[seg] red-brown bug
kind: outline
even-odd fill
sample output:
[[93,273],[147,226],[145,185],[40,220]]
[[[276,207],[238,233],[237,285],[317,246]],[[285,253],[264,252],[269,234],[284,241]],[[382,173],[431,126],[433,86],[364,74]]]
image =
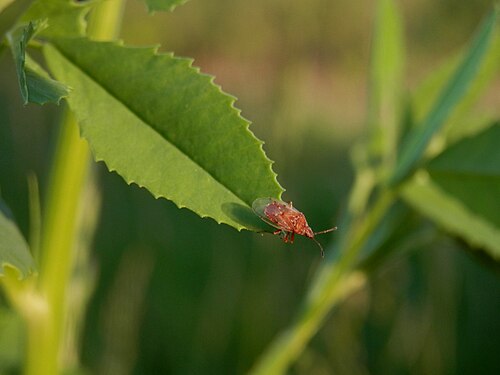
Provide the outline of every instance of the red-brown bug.
[[314,232],[309,226],[303,213],[294,208],[291,202],[287,203],[274,198],[258,198],[253,202],[252,207],[255,213],[264,221],[277,229],[273,234],[280,234],[284,242],[288,242],[293,243],[295,234],[302,235],[312,239],[317,243],[320,248],[322,257],[324,257],[324,250],[320,243],[315,239],[315,235],[321,234],[333,231],[337,229],[337,227],[332,228],[318,232]]

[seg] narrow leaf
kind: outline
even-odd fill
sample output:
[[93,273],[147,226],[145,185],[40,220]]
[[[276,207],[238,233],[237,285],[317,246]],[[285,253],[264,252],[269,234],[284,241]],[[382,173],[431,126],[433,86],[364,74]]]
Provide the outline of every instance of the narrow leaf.
[[389,184],[393,185],[399,182],[406,177],[414,168],[420,159],[432,137],[442,126],[454,108],[466,92],[477,72],[492,39],[496,21],[496,11],[493,11],[487,18],[480,29],[467,54],[428,115],[420,125],[412,131],[404,144],[397,164],[393,174],[389,180]]
[[396,143],[398,136],[398,118],[400,114],[401,85],[404,62],[403,36],[401,19],[393,0],[382,0],[377,2],[378,5],[375,34],[372,46],[372,55],[371,62],[369,122],[374,128],[376,148],[387,159],[395,158]]
[[[478,73],[472,81],[470,86],[448,118],[444,125],[444,132],[442,132],[446,142],[454,142],[466,136],[470,136],[482,130],[489,123],[483,119],[486,118],[498,117],[498,108],[491,108],[491,114],[483,110],[479,114],[473,110],[473,107],[487,87],[493,82],[495,77],[500,70],[500,37],[499,26],[497,22],[492,41],[488,47]],[[430,110],[432,105],[437,99],[439,94],[458,66],[460,62],[460,58],[465,54],[466,50],[459,55],[454,56],[448,60],[432,73],[416,90],[412,96],[412,111],[416,122],[422,122],[425,116]],[[483,118],[478,120],[479,116]]]
[[500,260],[500,227],[474,213],[465,206],[463,202],[448,194],[433,183],[431,179],[425,174],[417,174],[411,181],[403,185],[400,192],[403,199],[421,213],[437,223],[436,224],[458,237],[462,238],[472,246],[482,248],[489,252],[493,258]]
[[12,219],[9,210],[0,202],[0,276],[5,275],[4,266],[10,266],[18,270],[21,278],[25,278],[26,277],[35,270],[35,264],[29,250],[26,242],[19,230]]
[[427,169],[434,182],[442,189],[461,202],[473,213],[484,218],[500,228],[500,123],[497,123],[481,133],[473,137],[464,139],[450,147],[427,164]]
[[154,196],[170,199],[180,207],[186,207],[203,217],[208,216],[220,223],[226,223],[238,229],[262,228],[261,221],[251,212],[251,204],[258,197],[267,196],[279,198],[282,191],[271,168],[271,163],[262,150],[262,144],[248,129],[249,124],[233,106],[235,99],[222,92],[213,82],[213,78],[203,74],[191,66],[192,61],[175,57],[170,54],[158,54],[154,48],[132,48],[113,43],[92,42],[84,39],[61,40],[45,47],[44,54],[51,70],[57,78],[71,85],[74,89],[68,100],[80,124],[82,136],[87,139],[97,160],[103,160],[111,171],[116,171],[129,183],[133,182],[148,189]]
[[189,0],[144,0],[147,6],[149,12],[160,11],[173,11],[177,6],[182,5],[188,1]]
[[16,66],[17,73],[22,97],[25,105],[29,102],[40,104],[51,102],[58,104],[62,97],[67,96],[69,90],[66,86],[50,78],[47,72],[26,54],[26,48],[29,41],[38,31],[46,28],[46,21],[36,21],[17,28],[8,34],[9,42]]

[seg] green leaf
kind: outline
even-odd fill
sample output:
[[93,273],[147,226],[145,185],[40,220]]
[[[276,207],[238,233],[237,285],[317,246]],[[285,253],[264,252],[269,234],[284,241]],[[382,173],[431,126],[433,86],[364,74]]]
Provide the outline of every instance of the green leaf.
[[418,86],[412,94],[411,110],[414,122],[419,125],[422,125],[426,117],[432,109],[433,106],[437,101],[441,92],[443,92],[446,85],[451,79],[454,73],[458,68],[462,58],[466,51],[463,51],[463,53],[459,55],[454,55],[433,70],[431,74]]
[[198,69],[191,66],[192,61],[175,57],[171,54],[158,54],[155,48],[133,48],[114,43],[93,42],[83,39],[60,40],[44,48],[45,57],[52,72],[59,79],[71,85],[74,89],[68,99],[80,125],[82,136],[87,139],[97,160],[103,160],[111,171],[116,171],[129,183],[135,183],[146,188],[156,197],[165,197],[181,207],[186,207],[203,217],[208,216],[220,223],[226,223],[238,229],[258,229],[264,225],[251,210],[251,204],[258,197],[280,197],[282,191],[271,168],[271,163],[262,150],[262,144],[248,129],[249,124],[233,106],[235,99],[224,93],[213,82],[213,77],[199,73]]
[[[491,113],[485,113],[484,108],[479,114],[472,109],[474,105],[488,86],[493,82],[500,69],[500,35],[498,23],[492,41],[489,46],[479,69],[469,88],[450,115],[444,126],[443,136],[446,138],[444,143],[457,141],[466,136],[470,136],[482,130],[489,123],[484,118],[498,117],[498,108],[491,108]],[[457,68],[460,62],[459,56],[465,55],[465,51],[458,56],[454,56],[444,63],[429,76],[417,89],[413,95],[412,100],[412,111],[416,122],[422,122],[426,114],[430,111],[432,104],[437,100],[439,93]]]
[[464,139],[451,146],[426,165],[432,179],[442,189],[458,200],[473,213],[491,222],[500,229],[500,123],[497,123],[474,137]]
[[188,1],[189,0],[145,0],[147,7],[149,12],[160,11],[173,11],[177,6],[182,5]]
[[51,78],[46,71],[42,68],[32,59],[27,54],[26,63],[26,76],[29,96],[28,101],[33,103],[42,104],[50,102],[58,104],[62,98],[68,96],[70,89],[65,85]]
[[418,174],[410,181],[402,185],[400,192],[402,198],[419,212],[436,222],[437,225],[457,236],[462,238],[472,246],[482,248],[489,252],[493,258],[500,261],[500,227],[473,212],[461,201],[444,191],[438,186],[432,182],[428,175],[423,172]]
[[85,17],[94,3],[93,1],[76,2],[72,0],[35,0],[32,5],[21,19],[21,22],[27,23],[34,20],[41,19],[48,19],[48,27],[41,32],[39,36],[48,37],[76,37],[85,35],[86,27]]
[[385,155],[386,158],[393,159],[395,155],[398,135],[398,122],[400,113],[401,85],[404,63],[404,54],[402,24],[397,8],[392,0],[380,0],[378,4],[375,34],[372,46],[370,89],[369,123],[376,128],[375,133],[375,148],[379,150],[379,154]]
[[422,156],[433,135],[441,128],[457,104],[470,87],[470,85],[475,76],[489,46],[493,38],[496,20],[497,12],[493,11],[484,22],[461,64],[447,85],[430,112],[420,125],[411,132],[404,143],[397,165],[389,181],[390,186],[398,183],[410,174]]
[[13,27],[22,15],[29,7],[33,0],[14,0],[9,4],[5,8],[1,10],[0,17],[0,42],[4,37],[9,30]]
[[58,104],[61,98],[68,95],[69,89],[64,85],[50,78],[47,72],[26,54],[26,48],[29,41],[37,32],[46,28],[46,21],[38,21],[36,22],[30,22],[28,25],[20,26],[8,34],[9,42],[16,66],[17,73],[22,97],[25,105],[29,102],[40,104],[51,102]]
[[35,264],[25,240],[17,227],[11,218],[10,213],[0,200],[0,276],[5,275],[4,266],[10,266],[18,270],[21,278],[25,278],[26,277],[35,270]]

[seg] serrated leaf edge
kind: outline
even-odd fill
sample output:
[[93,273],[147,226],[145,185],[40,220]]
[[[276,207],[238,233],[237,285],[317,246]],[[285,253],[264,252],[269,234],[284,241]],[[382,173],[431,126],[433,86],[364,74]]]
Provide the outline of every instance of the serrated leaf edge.
[[[196,73],[209,79],[209,83],[216,88],[219,93],[230,99],[229,106],[244,123],[244,128],[257,144],[267,163],[274,180],[280,191],[278,199],[285,190],[279,183],[277,179],[277,173],[271,168],[275,162],[269,159],[263,148],[264,142],[256,137],[250,129],[251,122],[241,115],[241,110],[234,105],[237,99],[236,97],[223,91],[222,87],[214,82],[215,76],[206,73],[202,73],[200,68],[192,65],[194,61],[192,58],[180,57],[175,56],[173,52],[158,52],[160,45],[141,47],[128,46],[124,44],[123,40],[116,40],[118,41],[101,42],[125,48],[140,49],[144,51],[148,51],[155,56],[168,56],[174,59],[185,62],[188,68],[193,70]],[[172,200],[169,196],[160,194],[155,194],[146,187],[123,173],[119,173],[117,169],[111,165],[98,155],[81,126],[79,132],[81,137],[86,140],[92,152],[93,157],[96,162],[103,162],[109,171],[117,173],[129,185],[134,184],[141,188],[146,189],[156,199],[164,198],[172,202],[180,209],[185,208],[193,212],[202,218],[210,218],[219,224],[226,224],[240,231],[243,229],[250,230],[249,228],[241,225],[235,226],[225,221],[216,219],[208,214],[201,212],[196,212],[185,205]],[[222,183],[203,167],[202,167],[215,181],[237,198],[251,210],[251,203],[245,202],[234,192]],[[200,165],[175,144],[165,139],[196,165]],[[51,45],[72,64],[72,61],[58,48],[56,44]],[[86,72],[82,72],[91,80],[104,89],[93,77]],[[134,115],[143,122],[146,123],[141,117],[131,110]],[[85,123],[87,119],[79,117],[78,122]],[[115,99],[121,103],[121,101],[110,93]],[[81,70],[79,66],[75,65],[77,69]],[[151,129],[156,132],[154,128]]]

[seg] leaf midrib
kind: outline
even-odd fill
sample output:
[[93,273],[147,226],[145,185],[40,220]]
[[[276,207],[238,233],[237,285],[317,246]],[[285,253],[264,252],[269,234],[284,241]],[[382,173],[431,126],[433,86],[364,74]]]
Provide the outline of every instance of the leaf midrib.
[[[118,96],[106,86],[99,81],[89,72],[81,66],[77,64],[55,44],[51,44],[67,61],[86,76],[123,106],[143,123],[149,126],[160,138],[165,140],[168,144],[176,149],[204,171],[217,183],[237,198],[249,208],[251,208],[250,204],[241,197],[232,189],[227,186],[222,182],[210,171],[193,158],[184,150],[174,143],[166,136],[162,134],[153,126],[134,110],[130,107]],[[153,51],[154,55],[158,56],[160,55]],[[234,106],[230,109],[235,110]],[[123,47],[118,45],[116,46]]]

